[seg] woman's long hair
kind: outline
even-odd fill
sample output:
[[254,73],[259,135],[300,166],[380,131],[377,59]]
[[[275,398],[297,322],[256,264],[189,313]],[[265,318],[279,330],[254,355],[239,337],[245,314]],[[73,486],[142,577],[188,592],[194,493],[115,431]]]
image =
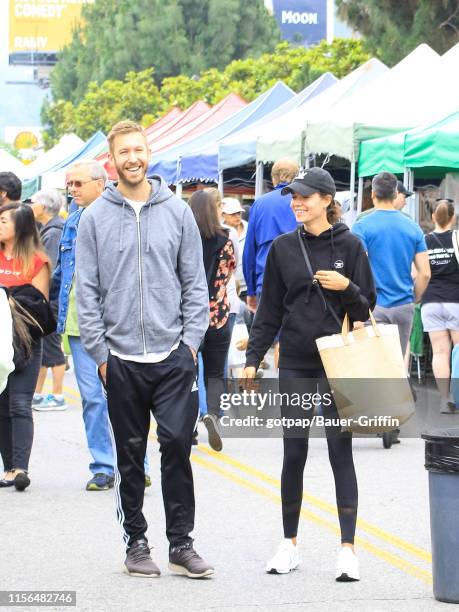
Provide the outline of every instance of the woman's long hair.
[[200,190],[193,193],[189,201],[189,204],[194,216],[202,238],[209,239],[219,235],[225,235],[224,229],[222,227],[218,215],[213,195],[207,191]]
[[[332,197],[331,201],[326,210],[327,220],[332,226],[339,221],[342,215],[341,205]],[[322,197],[330,196],[330,194],[319,192]]]
[[[28,275],[32,269],[34,256],[38,253],[44,253],[36,225],[32,209],[28,205],[17,202],[4,205],[0,207],[0,215],[6,212],[10,213],[14,225],[15,237],[13,251],[13,257],[20,262],[21,270],[21,274]],[[4,250],[5,244],[0,242],[0,249]]]
[[16,354],[18,352],[26,361],[30,358],[32,351],[32,338],[29,326],[36,323],[31,315],[21,307],[15,299],[10,296],[8,299],[11,311],[13,326],[13,342]]

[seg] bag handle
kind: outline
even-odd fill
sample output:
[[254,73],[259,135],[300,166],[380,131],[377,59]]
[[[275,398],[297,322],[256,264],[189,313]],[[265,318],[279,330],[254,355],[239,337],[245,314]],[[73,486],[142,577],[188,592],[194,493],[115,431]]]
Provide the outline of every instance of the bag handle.
[[303,240],[301,236],[301,229],[302,228],[298,227],[297,232],[297,236],[300,244],[300,248],[309,273],[311,277],[312,283],[316,288],[320,296],[324,303],[325,307],[330,313],[338,324],[339,328],[341,328],[343,324],[341,320],[338,316],[336,312],[329,302],[327,301],[321,286],[319,282],[314,278],[314,273]]
[[[348,336],[350,329],[350,323],[348,314],[346,314],[343,321],[342,328],[342,333],[343,339],[346,344],[348,343]],[[375,319],[373,314],[370,309],[369,316],[375,335],[379,337],[381,336],[381,333]]]

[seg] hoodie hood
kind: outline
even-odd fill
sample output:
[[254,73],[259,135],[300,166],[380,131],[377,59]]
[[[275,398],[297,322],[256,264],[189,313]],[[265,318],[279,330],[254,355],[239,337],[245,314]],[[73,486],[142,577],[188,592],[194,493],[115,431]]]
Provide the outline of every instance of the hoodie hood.
[[[150,210],[153,205],[161,204],[175,196],[169,188],[163,178],[158,175],[153,175],[148,181],[151,187],[150,195],[145,205],[149,209],[148,214],[149,218],[147,224],[146,252],[150,252],[150,242],[149,238],[150,230]],[[125,197],[117,188],[119,182],[110,182],[107,186],[101,197],[111,204],[122,206],[122,220],[120,226],[118,251],[122,252],[124,248],[124,237],[125,211],[126,205],[130,206]]]
[[[148,181],[151,187],[150,195],[146,203],[148,205],[158,204],[165,201],[174,195],[163,178],[158,175],[153,175]],[[118,182],[109,182],[102,195],[105,200],[113,204],[124,205],[126,202],[125,196],[118,190]]]

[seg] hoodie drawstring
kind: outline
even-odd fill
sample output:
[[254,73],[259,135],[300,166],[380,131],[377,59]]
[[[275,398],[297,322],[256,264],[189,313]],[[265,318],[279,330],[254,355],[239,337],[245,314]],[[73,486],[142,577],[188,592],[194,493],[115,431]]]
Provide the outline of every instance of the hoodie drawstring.
[[330,232],[331,230],[331,254],[330,267],[333,271],[334,267],[334,262],[335,258],[334,255],[335,251],[334,244],[334,227],[332,226]]
[[146,253],[150,253],[150,242],[149,238],[150,234],[150,225],[151,211],[152,201],[150,201],[149,204],[148,209],[149,207],[148,214],[147,224],[146,239]]
[[122,209],[122,213],[120,226],[119,245],[119,252],[122,252],[124,248],[123,239],[124,241],[124,226],[125,206],[125,202],[123,199]]

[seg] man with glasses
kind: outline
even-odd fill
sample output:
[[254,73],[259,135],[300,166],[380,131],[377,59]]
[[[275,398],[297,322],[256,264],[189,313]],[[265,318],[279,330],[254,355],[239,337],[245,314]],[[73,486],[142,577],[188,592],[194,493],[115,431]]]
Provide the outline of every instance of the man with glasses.
[[97,161],[79,162],[72,167],[67,176],[67,188],[78,207],[68,218],[65,224],[59,247],[59,253],[51,289],[51,300],[58,300],[58,319],[57,332],[68,336],[76,377],[82,400],[84,422],[89,450],[93,460],[89,466],[92,476],[86,486],[86,490],[91,491],[108,490],[114,486],[114,460],[111,440],[109,432],[107,406],[101,383],[98,377],[96,364],[82,346],[77,317],[75,293],[75,247],[79,223],[84,210],[101,195],[105,188],[106,172]]

